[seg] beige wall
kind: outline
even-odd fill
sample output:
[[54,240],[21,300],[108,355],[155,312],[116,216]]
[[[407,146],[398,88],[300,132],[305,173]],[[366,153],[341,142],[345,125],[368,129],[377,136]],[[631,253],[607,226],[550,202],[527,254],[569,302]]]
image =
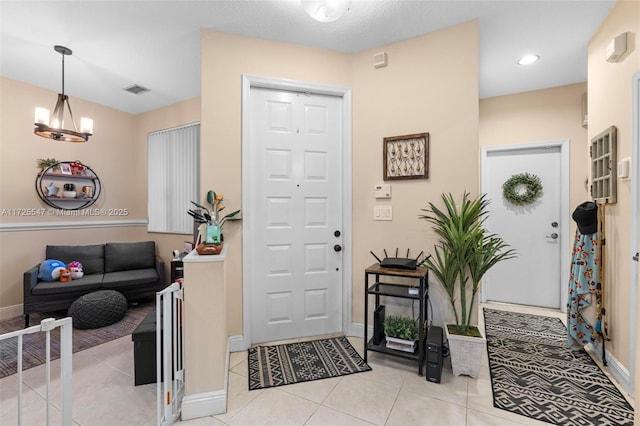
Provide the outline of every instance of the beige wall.
[[[146,197],[146,172],[140,165],[145,163],[146,150],[137,148],[132,139],[134,118],[129,114],[74,98],[70,100],[74,112],[94,118],[95,134],[87,143],[72,143],[56,142],[33,135],[34,108],[39,105],[52,109],[57,93],[2,77],[0,83],[0,209],[5,212],[0,219],[2,225],[21,223],[31,226],[44,222],[51,222],[61,225],[80,221],[91,224],[103,221],[124,222],[146,220],[146,204],[140,201]],[[56,230],[37,230],[0,232],[0,308],[22,304],[22,272],[43,260],[45,245],[50,244],[88,244],[109,241],[130,241],[145,238],[145,227],[87,228]],[[48,206],[39,199],[34,188],[34,183],[39,170],[36,164],[37,158],[53,157],[62,161],[79,160],[92,168],[100,178],[103,191],[94,207],[109,209],[128,209],[127,216],[103,216],[76,218],[51,215],[41,216],[13,216],[6,213],[11,209],[32,208],[49,210]]]
[[[588,134],[590,139],[611,125],[618,127],[618,160],[632,155],[632,76],[640,70],[640,54],[638,48],[640,29],[640,1],[618,1],[593,37],[588,47],[589,121],[589,129]],[[607,317],[611,341],[607,343],[607,348],[625,367],[629,368],[630,362],[630,323],[638,319],[629,317],[630,271],[631,181],[617,181],[617,203],[606,207],[606,272],[605,276]],[[623,32],[630,32],[627,57],[620,63],[610,63],[605,61],[605,48],[612,39]],[[640,381],[636,375],[636,390]]]
[[[582,95],[587,92],[586,82],[548,89],[490,98],[480,100],[480,117],[479,138],[481,147],[542,142],[563,139],[570,140],[570,204],[571,208],[591,198],[584,181],[588,178],[589,163],[588,154],[587,131],[582,125]],[[570,218],[566,218],[571,224],[571,236],[575,231],[576,225]],[[570,256],[570,252],[563,255]]]
[[[4,309],[22,304],[22,272],[43,260],[46,244],[91,244],[112,241],[126,241],[155,240],[158,244],[158,253],[168,264],[173,248],[181,249],[184,236],[167,234],[147,234],[145,225],[106,227],[94,227],[99,222],[111,221],[113,225],[129,225],[147,221],[147,156],[146,133],[200,120],[199,98],[137,116],[74,98],[70,102],[75,113],[92,117],[94,121],[94,134],[87,143],[72,143],[56,142],[33,135],[34,107],[39,106],[53,108],[57,93],[6,78],[0,78],[0,211],[4,212],[0,218],[2,226],[21,224],[34,229],[0,232],[0,317]],[[51,157],[63,161],[79,160],[93,169],[100,178],[103,191],[99,199],[93,207],[109,209],[128,209],[126,216],[64,217],[54,215],[38,216],[10,215],[11,210],[27,208],[50,210],[48,206],[39,199],[33,186],[38,172],[36,159]],[[33,228],[44,222],[62,226],[74,224],[73,229],[52,229],[44,230]]]
[[[430,247],[427,225],[417,219],[420,209],[444,191],[460,194],[466,189],[476,194],[478,189],[478,73],[477,22],[470,23],[354,55],[346,55],[318,49],[206,31],[202,35],[202,160],[201,188],[223,192],[231,208],[241,207],[241,76],[245,74],[353,87],[353,171],[353,272],[351,280],[353,299],[353,323],[363,323],[363,269],[373,262],[368,250],[397,247],[408,248],[415,254]],[[373,185],[382,182],[382,137],[422,132],[431,134],[431,172],[429,179],[392,183],[393,198],[387,203],[394,207],[393,222],[373,222]],[[229,329],[231,335],[242,334],[242,266],[241,225],[232,223],[225,231],[225,242],[231,244],[227,261]],[[373,54],[382,50],[388,52],[389,64],[386,68],[373,69]]]
[[[450,192],[458,197],[466,190],[476,195],[478,191],[478,51],[477,21],[471,22],[355,55],[353,61],[353,259],[352,271],[353,323],[363,323],[364,269],[375,262],[369,251],[382,255],[382,250],[407,249],[414,255],[432,250],[433,241],[430,226],[418,216],[429,200],[439,204],[441,192]],[[373,186],[383,182],[382,155],[383,137],[429,132],[430,138],[429,179],[391,181],[392,200],[375,200]],[[433,310],[430,314],[436,323],[444,319],[450,320],[448,302],[440,286],[434,283],[429,289]],[[393,209],[393,222],[373,221],[373,205],[391,205]],[[388,67],[377,69],[373,67],[373,54],[384,50],[388,55]]]

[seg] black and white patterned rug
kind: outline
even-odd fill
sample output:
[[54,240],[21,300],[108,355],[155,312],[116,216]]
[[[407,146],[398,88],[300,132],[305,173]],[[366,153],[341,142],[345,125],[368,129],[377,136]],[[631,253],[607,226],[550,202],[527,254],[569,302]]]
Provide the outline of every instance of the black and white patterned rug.
[[352,374],[371,370],[349,342],[345,336],[333,338],[268,346],[253,347],[249,349],[248,359],[249,377],[249,390],[259,389]]
[[573,351],[568,346],[566,328],[558,318],[516,313],[484,308],[486,333],[494,406],[509,411],[541,421],[561,425],[634,425],[634,410],[621,393],[585,350]]

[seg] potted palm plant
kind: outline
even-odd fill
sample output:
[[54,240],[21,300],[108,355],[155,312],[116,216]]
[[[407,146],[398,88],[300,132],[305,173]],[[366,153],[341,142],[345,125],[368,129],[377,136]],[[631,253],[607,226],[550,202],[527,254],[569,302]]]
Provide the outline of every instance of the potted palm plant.
[[477,326],[471,324],[476,295],[480,288],[481,280],[487,271],[501,261],[515,257],[515,250],[510,248],[499,235],[489,233],[482,225],[488,214],[487,208],[490,202],[484,193],[474,198],[466,191],[459,206],[451,194],[441,194],[445,209],[441,209],[432,203],[428,203],[428,208],[422,209],[426,214],[418,216],[430,222],[437,237],[432,256],[425,259],[423,263],[441,284],[448,296],[454,315],[454,324],[445,324],[445,333],[448,339],[453,371],[455,375],[466,374],[476,378],[479,372],[482,350],[485,344],[485,339]]

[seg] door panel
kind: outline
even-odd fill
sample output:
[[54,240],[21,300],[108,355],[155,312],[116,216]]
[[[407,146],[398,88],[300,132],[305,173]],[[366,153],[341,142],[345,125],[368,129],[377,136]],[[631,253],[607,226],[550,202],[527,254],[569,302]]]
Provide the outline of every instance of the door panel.
[[334,236],[334,231],[341,230],[342,204],[342,104],[339,98],[266,89],[252,88],[250,97],[251,103],[250,147],[249,165],[252,169],[252,215],[245,215],[249,228],[253,230],[250,258],[244,260],[252,264],[251,301],[251,332],[253,343],[338,332],[342,327],[342,256],[334,250],[334,245],[341,244],[340,238]]
[[[489,208],[490,213],[485,223],[489,231],[498,234],[517,251],[517,258],[500,262],[487,273],[482,284],[483,300],[555,308],[560,308],[561,298],[561,243],[569,229],[568,218],[561,218],[561,146],[542,146],[532,148],[488,151],[483,166],[483,190],[491,201]],[[537,201],[527,207],[515,206],[504,200],[502,193],[502,184],[512,176],[526,172],[536,175],[542,180],[543,194]]]

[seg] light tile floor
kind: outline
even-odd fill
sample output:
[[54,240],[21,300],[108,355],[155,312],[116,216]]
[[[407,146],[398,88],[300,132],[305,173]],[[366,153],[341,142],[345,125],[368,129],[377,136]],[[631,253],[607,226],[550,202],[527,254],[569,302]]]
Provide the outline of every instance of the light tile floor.
[[[332,426],[349,425],[451,425],[460,426],[545,424],[492,407],[491,385],[485,349],[481,374],[475,379],[464,376],[453,376],[447,359],[441,384],[431,383],[417,375],[417,363],[370,351],[368,361],[373,371],[346,376],[248,392],[247,351],[230,355],[228,407],[226,414],[180,422],[181,425],[231,425],[278,425]],[[133,346],[130,336],[127,336],[73,355],[73,425],[87,426],[156,425],[156,385],[133,386]],[[44,365],[24,371],[23,376],[23,425],[43,425],[46,406],[45,402]],[[12,376],[0,380],[0,425],[13,425],[17,423],[16,410],[16,377]],[[53,426],[60,424],[58,380],[54,380],[51,389],[50,412]],[[552,311],[485,305],[501,309],[511,309],[563,318],[562,314]],[[356,349],[362,354],[363,342],[362,338],[349,338]],[[59,361],[53,361],[51,370],[54,377],[59,373]]]

